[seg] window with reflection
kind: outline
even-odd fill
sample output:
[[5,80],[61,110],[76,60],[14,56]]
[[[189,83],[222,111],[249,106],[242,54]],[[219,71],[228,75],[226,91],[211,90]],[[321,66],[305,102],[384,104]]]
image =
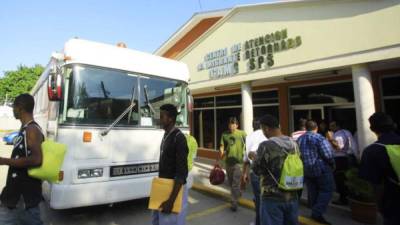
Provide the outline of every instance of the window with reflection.
[[354,95],[353,86],[352,82],[344,82],[340,83],[330,84],[314,86],[300,87],[290,88],[290,101],[291,105],[319,104],[334,103],[349,103],[354,102]]
[[186,106],[187,98],[187,85],[182,82],[157,78],[153,78],[142,76],[140,78],[140,106],[141,126],[159,126],[160,124],[159,117],[160,119],[160,107],[165,104],[171,104],[176,106],[179,114],[177,115],[176,125],[180,127],[185,126],[183,127],[188,127],[188,111]]
[[159,126],[159,109],[161,105],[169,103],[175,105],[178,109],[177,126],[188,126],[187,93],[187,85],[185,82],[151,77],[124,71],[89,66],[75,65],[65,78],[64,99],[60,105],[60,123],[68,125],[88,125],[107,126],[118,120],[116,119],[126,113],[115,126],[144,126],[155,127]]
[[127,114],[116,126],[133,126],[138,125],[139,118],[138,113],[138,102],[135,96],[138,90],[138,77],[137,75],[121,71],[79,65],[74,67],[72,73],[68,74],[66,81],[64,93],[64,100],[61,105],[61,115],[60,119],[62,124],[94,125],[108,125],[115,121],[132,103],[135,106]]
[[382,86],[381,87],[383,98],[383,105],[385,113],[386,113],[392,117],[394,121],[397,125],[397,129],[396,132],[400,134],[400,80],[400,74],[395,76],[383,77],[381,81]]

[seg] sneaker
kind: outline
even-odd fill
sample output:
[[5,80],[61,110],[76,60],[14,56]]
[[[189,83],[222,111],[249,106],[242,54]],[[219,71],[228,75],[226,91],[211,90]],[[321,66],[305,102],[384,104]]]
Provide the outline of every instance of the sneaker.
[[322,216],[317,217],[313,216],[311,216],[312,219],[317,222],[321,224],[331,225],[331,223],[325,220],[326,219]]
[[237,205],[232,205],[230,208],[232,212],[236,212],[237,210]]

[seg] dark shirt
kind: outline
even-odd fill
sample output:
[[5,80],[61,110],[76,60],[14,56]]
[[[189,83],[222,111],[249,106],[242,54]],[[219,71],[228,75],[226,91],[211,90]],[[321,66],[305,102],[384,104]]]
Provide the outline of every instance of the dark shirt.
[[[384,188],[382,199],[378,199],[378,203],[380,210],[384,216],[388,216],[395,215],[399,213],[400,196],[400,187],[393,183],[387,178],[391,178],[397,181],[397,177],[391,165],[390,160],[385,147],[381,145],[377,144],[372,144],[366,147],[362,155],[361,163],[360,168],[360,176],[376,186],[383,184]],[[394,144],[400,144],[400,136],[394,133],[386,133],[381,135],[376,143],[385,144],[383,145]]]
[[[28,168],[18,168],[10,166],[8,172],[6,184],[0,196],[1,202],[4,206],[11,208],[15,208],[22,196],[25,204],[25,208],[35,207],[41,202],[42,196],[41,180],[33,178],[28,175]],[[31,155],[31,151],[26,145],[26,125],[20,129],[20,130],[15,142],[11,157],[14,159],[26,157]],[[27,125],[36,126],[40,129],[40,128],[34,121]]]
[[164,134],[163,141],[161,145],[160,151],[159,174],[159,178],[164,178],[173,179],[182,183],[185,184],[188,173],[188,165],[187,160],[188,152],[188,148],[185,136],[179,129],[175,128],[170,132]]

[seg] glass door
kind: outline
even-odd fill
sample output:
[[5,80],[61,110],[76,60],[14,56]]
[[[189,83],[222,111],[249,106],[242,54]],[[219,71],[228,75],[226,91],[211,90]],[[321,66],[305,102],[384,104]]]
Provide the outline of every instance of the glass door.
[[325,111],[326,115],[325,116],[328,121],[329,122],[334,121],[338,121],[342,124],[342,128],[346,129],[352,132],[353,133],[356,131],[357,127],[356,118],[356,114],[355,110],[354,105],[346,105],[344,106],[329,106],[325,107]]
[[324,107],[322,106],[299,105],[298,105],[296,106],[292,106],[291,109],[291,114],[290,118],[291,118],[290,128],[291,132],[297,130],[297,125],[299,120],[303,118],[304,119],[312,119],[318,122],[324,119]]

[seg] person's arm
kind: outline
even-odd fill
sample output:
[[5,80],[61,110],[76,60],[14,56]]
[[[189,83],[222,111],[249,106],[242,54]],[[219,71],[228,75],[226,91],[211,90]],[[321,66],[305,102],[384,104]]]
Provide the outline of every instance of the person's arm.
[[183,134],[179,134],[176,138],[176,172],[173,189],[168,199],[160,205],[160,209],[161,208],[163,213],[167,213],[167,214],[171,213],[174,203],[179,192],[183,185],[186,183],[186,179],[188,174],[188,162],[187,164],[188,149],[186,139]]
[[318,141],[317,145],[320,157],[322,157],[322,160],[326,162],[334,171],[336,168],[333,152],[334,150],[331,144],[324,138],[322,138],[322,141]]
[[222,134],[220,143],[219,154],[219,159],[216,160],[223,159],[224,155],[224,151],[225,151],[224,145],[223,134]]
[[318,145],[320,152],[321,152],[323,157],[327,160],[333,160],[334,156],[332,147],[326,139],[321,140],[323,141],[318,142],[319,146]]
[[31,155],[26,157],[22,157],[17,159],[8,158],[4,158],[0,157],[0,165],[7,165],[18,168],[23,168],[36,167],[41,165],[42,163],[42,153],[41,144],[43,140],[43,136],[42,134],[37,127],[33,126],[28,126],[26,129],[27,148],[31,150]]

